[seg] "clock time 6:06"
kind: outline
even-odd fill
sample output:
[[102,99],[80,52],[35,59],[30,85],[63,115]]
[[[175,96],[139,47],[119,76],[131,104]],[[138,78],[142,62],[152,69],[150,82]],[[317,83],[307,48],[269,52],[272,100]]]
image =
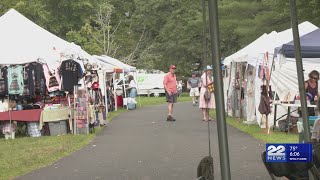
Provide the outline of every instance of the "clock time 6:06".
[[290,156],[300,156],[300,152],[290,152]]

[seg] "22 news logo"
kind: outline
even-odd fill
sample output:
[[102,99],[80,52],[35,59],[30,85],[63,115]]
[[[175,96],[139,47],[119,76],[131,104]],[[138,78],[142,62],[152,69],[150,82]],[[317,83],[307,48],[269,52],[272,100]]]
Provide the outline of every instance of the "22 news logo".
[[285,162],[287,161],[286,152],[286,147],[283,145],[269,145],[267,146],[266,161],[269,162]]

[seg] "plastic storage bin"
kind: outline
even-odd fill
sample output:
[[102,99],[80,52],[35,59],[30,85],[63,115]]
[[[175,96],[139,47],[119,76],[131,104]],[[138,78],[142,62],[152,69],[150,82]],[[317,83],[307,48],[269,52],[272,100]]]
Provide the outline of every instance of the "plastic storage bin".
[[67,121],[63,120],[62,121],[52,122],[47,123],[49,124],[49,129],[51,137],[52,136],[62,135],[67,134]]
[[39,129],[39,123],[35,122],[30,122],[27,124],[28,132],[29,136],[32,137],[40,137],[41,135],[41,133]]

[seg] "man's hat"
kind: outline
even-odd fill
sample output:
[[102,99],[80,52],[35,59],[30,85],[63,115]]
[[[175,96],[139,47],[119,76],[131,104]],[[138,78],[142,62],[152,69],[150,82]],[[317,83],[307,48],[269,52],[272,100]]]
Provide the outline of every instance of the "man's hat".
[[176,69],[176,66],[174,65],[170,65],[170,69]]

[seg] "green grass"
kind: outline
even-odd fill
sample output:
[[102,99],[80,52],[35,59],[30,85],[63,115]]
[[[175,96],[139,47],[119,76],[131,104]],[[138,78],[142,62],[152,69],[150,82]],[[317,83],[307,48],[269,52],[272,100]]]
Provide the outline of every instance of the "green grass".
[[[6,140],[3,138],[0,139],[0,155],[1,159],[0,164],[0,179],[3,180],[12,179],[15,177],[22,175],[35,169],[49,165],[61,158],[70,154],[75,151],[80,149],[90,142],[95,136],[95,134],[88,135],[74,135],[52,136],[48,136],[37,138],[25,137],[17,138],[13,140]],[[97,133],[102,130],[97,127],[96,131]]]
[[[229,117],[226,118],[228,124],[252,136],[255,138],[260,140],[266,143],[298,143],[299,139],[298,134],[287,134],[283,132],[281,132],[275,129],[273,132],[274,133],[267,134],[262,132],[262,129],[257,125],[247,125],[242,123],[242,120],[239,124],[238,121],[239,120]],[[215,113],[213,112],[211,113],[212,117],[215,117]],[[273,129],[270,129],[270,133],[272,130]]]
[[[141,107],[145,106],[156,105],[165,104],[166,102],[166,100],[164,96],[158,97],[151,97],[141,96],[136,98],[138,104],[137,105],[138,109],[139,108],[141,104]],[[183,102],[190,101],[192,100],[188,93],[184,93],[179,97],[178,98],[177,102]]]
[[[60,136],[47,136],[38,138],[24,137],[17,137],[13,140],[6,140],[2,137],[0,140],[0,180],[7,180],[19,176],[36,169],[47,166],[58,160],[63,157],[67,156],[76,151],[82,148],[90,142],[103,128],[97,127],[96,130],[96,134],[84,135],[71,135],[71,134]],[[165,97],[141,97],[137,98],[138,102],[138,109],[141,102],[141,107],[150,105],[154,105],[165,104]],[[111,112],[108,114],[107,121],[110,122],[113,118],[124,112],[128,110],[119,107],[118,111]],[[178,98],[178,102],[189,101],[192,99],[186,94],[182,94],[182,96]]]
[[126,109],[122,108],[118,108],[117,111],[109,112],[107,117],[107,121],[109,122],[115,117],[119,115],[123,112],[128,111]]

